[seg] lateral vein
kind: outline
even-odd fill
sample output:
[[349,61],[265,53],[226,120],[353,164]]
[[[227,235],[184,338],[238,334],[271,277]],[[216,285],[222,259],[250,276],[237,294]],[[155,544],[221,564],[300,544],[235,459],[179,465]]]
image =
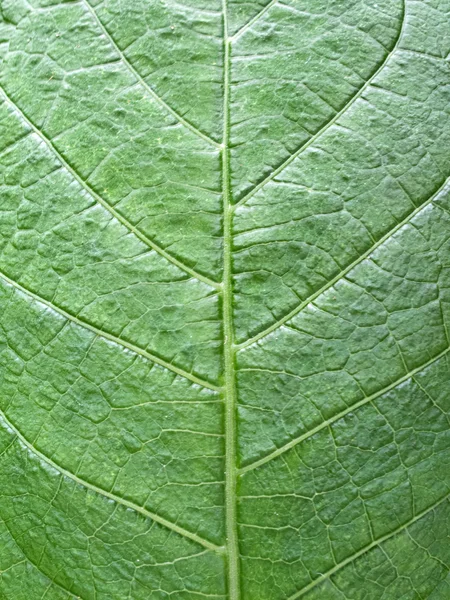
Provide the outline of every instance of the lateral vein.
[[379,397],[394,389],[406,381],[412,378],[419,372],[425,369],[446,355],[450,351],[450,347],[445,349],[425,363],[412,370],[391,384],[352,405],[328,419],[324,421],[311,430],[292,440],[286,444],[262,458],[239,469],[238,474],[242,475],[263,465],[283,454],[297,445],[313,436],[359,408],[375,400]]
[[[54,585],[61,590],[64,594],[68,594],[77,600],[84,600],[81,596],[75,594],[61,584],[60,584],[53,578],[42,570],[42,568],[27,555],[26,552],[20,545],[15,538],[7,522],[8,521],[2,521],[14,542],[17,547],[23,555],[25,559],[20,562],[26,562],[30,563],[33,567]],[[4,573],[5,571],[0,572]]]
[[108,340],[137,354],[159,365],[196,384],[214,391],[218,392],[221,388],[194,375],[176,366],[153,354],[107,332],[96,327],[43,298],[12,279],[2,272],[0,272],[0,278],[4,279],[7,283],[42,304],[69,320],[82,327],[91,331],[98,336]]
[[363,254],[341,271],[332,279],[283,317],[264,330],[245,341],[235,346],[238,351],[245,349],[276,330],[304,309],[308,305],[333,286],[359,264],[370,256],[375,250],[398,232],[401,228],[407,224],[418,214],[441,195],[450,191],[450,175],[433,195],[420,205],[393,228],[389,231],[374,244]]
[[216,545],[158,515],[144,508],[105,490],[80,478],[76,475],[62,467],[40,451],[36,449],[10,420],[0,410],[0,419],[4,421],[4,426],[12,431],[14,434],[26,448],[61,474],[78,484],[127,508],[131,509],[172,530],[184,537],[191,539],[211,551],[222,551],[222,547]]
[[363,85],[344,107],[330,120],[317,131],[307,142],[302,145],[265,178],[260,183],[255,186],[242,198],[233,206],[233,210],[235,210],[246,202],[268,183],[278,175],[291,163],[320,137],[333,125],[337,122],[342,115],[346,113],[351,106],[358,100],[379,74],[383,70],[387,63],[399,47],[401,41],[405,23],[405,0],[403,0],[403,7],[401,23],[395,43],[392,49],[386,56],[381,64],[375,72]]
[[272,6],[276,4],[280,0],[272,0],[267,4],[251,19],[236,32],[233,35],[230,39],[230,41],[235,41],[256,23]]
[[220,148],[220,144],[215,141],[206,134],[201,131],[188,121],[179,113],[174,109],[160,96],[154,90],[143,78],[127,58],[97,14],[97,13],[88,0],[82,0],[92,16],[106,37],[119,55],[122,61],[125,65],[132,73],[138,81],[150,94],[153,98],[184,126],[197,136],[216,148]]
[[[41,567],[32,560],[26,553],[26,552],[20,545],[14,537],[12,532],[9,527],[7,521],[2,521],[12,538],[15,544],[23,555],[25,559],[20,562],[26,562],[30,563],[33,567],[54,585],[61,590],[64,594],[68,594],[77,600],[83,600],[83,598],[77,594],[76,595],[64,586],[60,584],[43,571]],[[5,571],[0,572],[4,573]]]
[[92,197],[121,223],[126,228],[142,241],[142,242],[176,266],[196,279],[203,282],[217,290],[220,288],[220,284],[197,272],[170,254],[165,250],[150,239],[116,210],[97,193],[77,172],[67,161],[52,142],[25,114],[8,94],[4,88],[0,88],[0,90],[5,100],[20,116],[27,124],[42,140],[53,153],[64,167],[72,176]]
[[287,600],[296,600],[301,597],[344,567],[353,562],[364,554],[400,533],[437,508],[450,498],[450,494],[449,493],[426,509],[422,511],[408,521],[391,532],[382,536],[356,553],[344,560],[302,589],[290,596]]

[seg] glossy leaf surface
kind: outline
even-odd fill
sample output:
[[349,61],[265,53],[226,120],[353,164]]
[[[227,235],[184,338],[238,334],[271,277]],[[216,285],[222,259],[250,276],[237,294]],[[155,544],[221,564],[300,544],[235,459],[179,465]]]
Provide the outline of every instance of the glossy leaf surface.
[[447,600],[450,596],[450,339],[450,0],[0,0],[0,598],[7,600],[226,600]]

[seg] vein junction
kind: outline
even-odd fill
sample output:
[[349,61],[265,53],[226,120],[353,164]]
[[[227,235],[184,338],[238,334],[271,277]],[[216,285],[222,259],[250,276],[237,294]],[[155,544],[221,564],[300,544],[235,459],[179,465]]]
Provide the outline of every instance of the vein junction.
[[[305,84],[288,70],[300,59],[294,51],[286,58],[282,45],[267,53],[265,32],[273,14],[293,27],[275,27],[272,34],[290,47],[289,31],[310,16],[292,5],[272,0],[245,24],[232,30],[233,3],[223,0],[223,130],[221,143],[161,95],[130,57],[135,51],[118,42],[101,6],[81,1],[112,50],[101,69],[114,71],[118,60],[124,80],[123,97],[135,103],[138,89],[150,122],[155,104],[168,120],[151,131],[143,129],[116,149],[133,169],[140,157],[132,153],[142,137],[162,136],[149,154],[167,179],[150,189],[163,204],[189,189],[189,203],[205,193],[210,204],[193,209],[194,217],[217,218],[220,196],[223,221],[223,264],[212,267],[200,260],[203,250],[189,263],[181,243],[189,232],[157,244],[145,216],[130,217],[144,199],[131,190],[119,198],[100,186],[116,157],[112,151],[93,164],[80,164],[70,145],[70,130],[50,135],[52,107],[44,124],[21,107],[23,94],[2,92],[25,129],[9,146],[11,152],[38,140],[52,156],[43,179],[61,195],[68,184],[78,186],[67,228],[58,231],[58,239],[65,240],[75,219],[80,231],[94,223],[108,258],[100,267],[77,265],[65,280],[66,264],[57,266],[64,282],[39,293],[30,273],[3,272],[5,306],[21,303],[24,331],[31,331],[40,318],[47,340],[29,350],[15,340],[8,341],[16,361],[26,365],[18,387],[28,393],[29,380],[40,383],[42,360],[66,368],[72,382],[53,407],[34,406],[35,429],[23,420],[15,396],[2,412],[3,428],[62,478],[49,503],[53,511],[66,479],[116,505],[106,523],[121,509],[139,513],[150,528],[132,539],[153,535],[151,520],[194,546],[177,558],[159,559],[158,567],[212,555],[226,559],[227,589],[217,596],[256,598],[269,587],[278,598],[298,599],[318,586],[336,586],[334,575],[356,560],[363,569],[368,554],[379,548],[394,566],[394,546],[409,535],[426,564],[445,566],[416,531],[417,523],[445,509],[449,486],[440,466],[448,423],[440,388],[448,381],[448,340],[444,249],[447,242],[449,182],[429,159],[426,183],[414,181],[414,174],[388,162],[408,158],[415,166],[438,153],[434,147],[420,155],[427,125],[422,117],[440,94],[420,81],[424,100],[408,103],[408,117],[417,120],[408,149],[397,145],[405,99],[393,83],[422,72],[413,61],[425,61],[436,82],[442,78],[440,57],[401,49],[407,20],[405,6],[398,1],[398,16],[378,14],[372,34],[353,28],[358,47],[374,60],[366,65],[351,65],[351,39],[345,63],[333,59],[322,72],[352,85],[327,97],[307,82],[309,66],[303,61]],[[258,180],[246,180],[245,166],[258,158],[258,143],[234,143],[231,129],[244,140],[261,115],[239,115],[239,110],[259,106],[252,94],[269,94],[276,87],[267,108],[282,101],[283,111],[274,110],[270,127],[263,131],[265,169]],[[292,84],[303,105],[309,102],[318,122],[304,130],[291,117],[283,95]],[[78,463],[57,448],[44,450],[49,426],[58,437],[73,435],[75,421],[80,429]],[[191,181],[176,181],[175,159],[165,154],[171,148],[201,166]],[[100,284],[114,268],[117,281],[128,276],[123,262],[146,277],[106,293]],[[375,119],[387,130],[395,132],[387,150],[375,131],[359,126]],[[327,34],[355,18],[351,6],[343,19],[328,14]],[[147,498],[131,486],[137,475],[153,486]],[[221,519],[223,463],[225,467],[225,532],[216,526]],[[220,155],[221,190],[210,181]],[[400,77],[395,77],[398,56],[409,52]],[[95,293],[76,304],[89,280]],[[84,415],[79,396],[89,397],[93,408]],[[185,517],[172,498],[188,498]],[[262,76],[251,62],[263,57],[266,67]],[[51,378],[48,403],[61,384]],[[71,356],[68,351],[82,345],[84,357]],[[430,499],[424,496],[428,476],[433,480]],[[212,370],[223,354],[224,374]],[[142,415],[148,416],[148,432],[141,434]],[[183,321],[174,317],[181,305],[187,312]],[[167,594],[191,593],[175,585]],[[52,272],[35,262],[34,273]],[[312,63],[326,52],[316,54],[307,47]],[[106,323],[97,319],[113,306]],[[219,433],[224,407],[225,435]],[[98,467],[100,458],[108,465],[101,474]],[[380,219],[373,219],[374,197]],[[254,290],[262,316],[255,312]],[[384,507],[395,507],[388,520]],[[191,251],[205,241],[198,236]],[[209,588],[197,593],[213,598]],[[118,401],[117,388],[126,396]]]

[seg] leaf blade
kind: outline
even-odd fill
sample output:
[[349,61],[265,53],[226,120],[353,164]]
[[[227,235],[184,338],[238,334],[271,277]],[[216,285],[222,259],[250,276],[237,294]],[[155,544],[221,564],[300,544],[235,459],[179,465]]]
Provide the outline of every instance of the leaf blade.
[[166,3],[143,0],[35,0],[31,2],[4,0],[0,14],[0,81],[6,101],[0,105],[0,423],[0,595],[8,600],[81,598],[88,600],[225,598],[232,600],[346,599],[369,593],[374,600],[396,600],[401,596],[441,599],[449,588],[447,536],[450,312],[450,217],[448,171],[450,141],[448,0],[325,2],[321,0],[188,0]]

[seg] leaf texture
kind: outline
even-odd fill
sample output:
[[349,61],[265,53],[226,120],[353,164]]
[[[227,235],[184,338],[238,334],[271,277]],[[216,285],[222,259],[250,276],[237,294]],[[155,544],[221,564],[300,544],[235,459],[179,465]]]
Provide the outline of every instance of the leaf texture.
[[297,600],[447,600],[450,596],[450,416],[450,1],[443,0],[0,0],[0,598],[7,600]]

